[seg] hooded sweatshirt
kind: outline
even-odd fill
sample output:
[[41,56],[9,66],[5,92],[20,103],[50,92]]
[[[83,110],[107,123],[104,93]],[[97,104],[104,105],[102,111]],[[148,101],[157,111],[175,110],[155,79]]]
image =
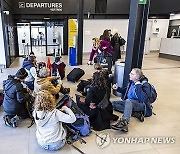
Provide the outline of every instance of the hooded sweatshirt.
[[22,67],[27,71],[28,75],[25,80],[27,82],[35,81],[34,80],[36,77],[37,79],[37,74],[35,66],[33,63],[27,60],[28,61],[24,60],[26,61],[23,61],[23,63]]
[[48,77],[46,78],[39,78],[35,79],[34,88],[34,92],[35,94],[42,90],[46,90],[50,92],[50,93],[54,95],[58,93],[60,90],[62,83],[61,81],[56,87],[50,82],[56,79],[56,77]]
[[64,113],[57,109],[55,109],[51,111],[34,111],[33,116],[34,116],[37,129],[36,132],[36,136],[39,144],[42,145],[49,145],[58,141],[60,141],[66,138],[66,132],[63,127],[62,124],[62,122],[67,123],[72,123],[76,121],[76,118],[73,112],[67,107],[64,112],[66,113]]
[[52,65],[52,74],[55,76],[57,76],[57,69],[60,75],[62,80],[65,76],[65,68],[66,66],[64,62],[58,61],[60,62],[56,62],[55,64],[55,61]]

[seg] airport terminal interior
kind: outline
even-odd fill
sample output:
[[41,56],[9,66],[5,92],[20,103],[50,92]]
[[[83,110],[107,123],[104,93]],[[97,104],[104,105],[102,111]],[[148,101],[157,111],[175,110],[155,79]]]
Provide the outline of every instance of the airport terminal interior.
[[[168,7],[168,0],[162,0],[156,2],[152,0],[127,0],[126,4],[123,0],[72,0],[72,2],[67,1],[49,0],[45,3],[41,0],[37,2],[24,0],[24,1],[15,0],[12,2],[9,0],[1,0],[0,30],[2,33],[0,37],[0,93],[3,93],[3,80],[7,79],[9,75],[15,75],[18,69],[20,69],[25,58],[33,51],[36,57],[37,62],[54,62],[56,56],[61,56],[61,60],[66,64],[65,73],[65,77],[62,81],[64,87],[70,88],[70,95],[76,103],[75,94],[82,94],[77,91],[77,86],[81,80],[86,80],[93,77],[92,76],[95,71],[93,60],[91,65],[87,65],[92,47],[92,37],[100,37],[105,29],[111,29],[111,34],[118,33],[126,42],[124,45],[120,46],[121,56],[112,67],[112,74],[117,74],[117,68],[120,67],[129,72],[132,67],[140,67],[148,80],[155,88],[157,92],[157,98],[153,104],[153,115],[145,118],[143,122],[132,116],[128,126],[129,130],[128,132],[110,129],[99,131],[92,130],[91,134],[82,138],[86,141],[86,145],[78,140],[71,145],[67,144],[61,149],[57,151],[50,151],[42,149],[38,145],[36,135],[36,123],[29,128],[28,127],[31,123],[31,119],[19,120],[16,128],[6,126],[3,119],[5,114],[2,104],[0,108],[0,154],[42,154],[46,153],[69,154],[76,154],[80,153],[93,154],[99,153],[108,154],[180,154],[180,96],[179,94],[180,88],[180,10],[178,7],[179,1],[175,0],[171,0],[172,7]],[[75,68],[82,68],[86,73],[75,83],[67,80],[67,75]],[[115,95],[111,91],[110,101],[121,100],[121,97]],[[72,8],[77,4],[84,9],[84,13],[77,9]],[[139,21],[144,14],[147,15],[147,20],[143,19],[141,25]],[[114,110],[113,113],[121,117],[122,113]],[[132,6],[136,12],[137,18],[132,15],[133,11]],[[142,10],[141,6],[146,6],[150,8],[150,13],[146,7]],[[161,8],[157,7],[162,4],[162,1],[165,3]],[[119,65],[125,62],[125,66]],[[84,2],[84,7],[81,6],[82,2]],[[119,75],[123,80],[123,75]],[[60,93],[60,98],[64,96]],[[78,22],[79,19],[84,23]],[[131,65],[130,70],[127,66]],[[81,32],[78,27],[82,28]]]

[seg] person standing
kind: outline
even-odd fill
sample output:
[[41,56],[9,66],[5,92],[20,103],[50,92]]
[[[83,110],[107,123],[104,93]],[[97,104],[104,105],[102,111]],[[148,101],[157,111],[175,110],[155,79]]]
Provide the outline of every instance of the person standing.
[[99,54],[98,49],[100,44],[100,40],[96,37],[92,39],[92,44],[93,42],[92,47],[92,49],[90,55],[89,60],[87,64],[90,65],[92,65],[92,61],[95,54]]
[[114,50],[113,59],[114,62],[118,60],[116,59],[121,59],[121,55],[120,44],[120,39],[117,29],[115,29],[113,30],[114,34],[111,40],[111,44]]

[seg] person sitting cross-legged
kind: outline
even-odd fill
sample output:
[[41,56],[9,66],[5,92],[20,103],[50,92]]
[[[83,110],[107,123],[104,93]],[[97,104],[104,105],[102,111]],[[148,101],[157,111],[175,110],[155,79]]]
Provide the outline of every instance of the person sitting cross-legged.
[[[150,87],[147,81],[149,80],[144,76],[142,71],[138,68],[133,68],[129,75],[130,77],[130,81],[127,87],[125,88],[120,88],[117,83],[113,85],[113,89],[116,90],[121,93],[124,94],[124,99],[121,101],[114,101],[112,102],[113,108],[114,109],[118,111],[123,112],[122,118],[115,124],[110,126],[112,129],[119,130],[123,131],[128,132],[128,125],[130,121],[131,116],[133,111],[138,112],[143,112],[143,115],[147,116],[151,116],[152,114],[152,109],[150,104],[148,100],[148,95],[146,95],[150,93]],[[145,80],[145,84],[144,82]]]

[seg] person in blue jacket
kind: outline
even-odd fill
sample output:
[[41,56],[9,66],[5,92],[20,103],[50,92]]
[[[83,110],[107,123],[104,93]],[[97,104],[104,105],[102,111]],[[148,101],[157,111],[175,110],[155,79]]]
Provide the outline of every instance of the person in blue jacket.
[[28,75],[28,74],[24,68],[20,68],[14,76],[10,75],[9,74],[8,79],[3,81],[3,86],[4,96],[3,107],[5,112],[5,116],[3,117],[5,124],[5,125],[16,128],[17,126],[17,121],[21,118],[25,119],[26,118],[29,116],[25,104],[29,99],[29,95],[27,89],[23,88],[23,85],[20,83],[23,82]]
[[152,110],[151,105],[148,100],[148,95],[150,92],[150,87],[148,81],[148,80],[143,74],[142,70],[138,68],[133,68],[129,75],[130,76],[130,80],[127,87],[123,88],[118,87],[118,85],[117,83],[113,85],[113,89],[116,90],[121,93],[124,94],[124,97],[122,101],[113,101],[112,104],[114,109],[118,111],[123,112],[122,118],[115,124],[110,126],[112,129],[119,130],[123,131],[128,132],[128,124],[130,120],[133,111],[134,112],[143,112],[145,116],[151,116],[152,114]]
[[36,57],[32,55],[33,56],[29,55],[27,60],[23,61],[23,63],[22,67],[27,71],[28,75],[24,82],[27,86],[29,89],[33,91],[34,89],[34,81],[37,77],[36,63],[35,65],[36,61]]

